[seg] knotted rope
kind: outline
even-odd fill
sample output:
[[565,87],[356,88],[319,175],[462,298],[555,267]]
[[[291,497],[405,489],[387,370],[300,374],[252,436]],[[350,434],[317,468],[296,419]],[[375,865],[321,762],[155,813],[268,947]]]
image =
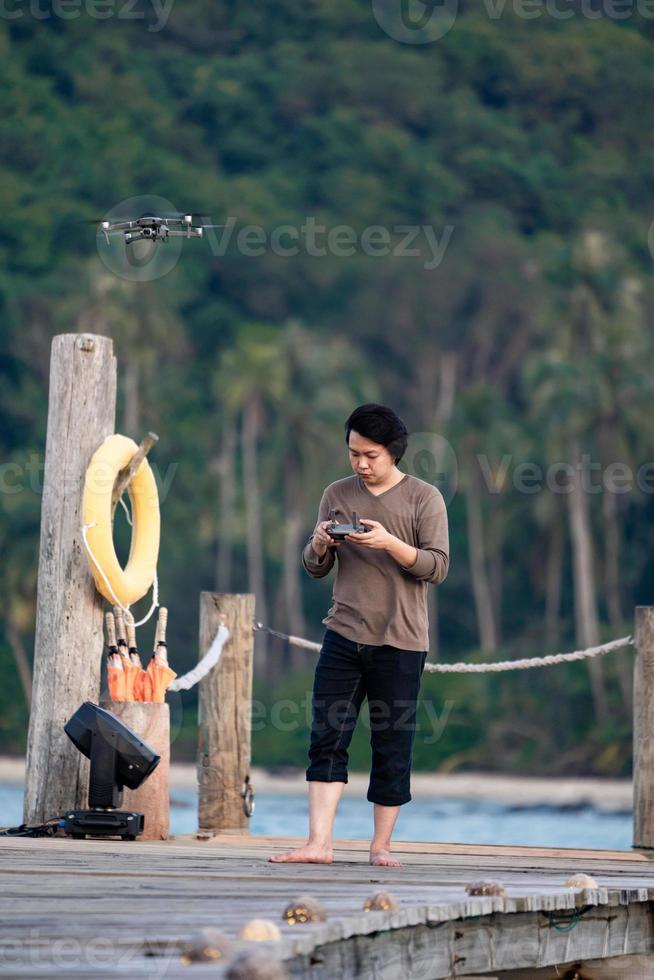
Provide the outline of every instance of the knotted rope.
[[[425,663],[424,671],[434,673],[484,673],[526,669],[554,665],[601,656],[634,643],[631,635],[600,645],[567,653],[561,653],[537,657],[496,662],[476,663]],[[287,641],[292,645],[316,651],[321,651],[321,644],[273,630],[256,621],[253,626],[254,631],[262,631]]]

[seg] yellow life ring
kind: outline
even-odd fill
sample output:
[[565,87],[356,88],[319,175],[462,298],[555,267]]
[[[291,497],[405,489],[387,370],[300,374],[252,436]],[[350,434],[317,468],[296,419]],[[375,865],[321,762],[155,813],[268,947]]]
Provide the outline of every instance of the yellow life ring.
[[128,486],[133,526],[129,556],[126,568],[122,568],[118,560],[113,543],[111,497],[118,472],[129,463],[139,447],[132,439],[115,433],[107,438],[93,455],[86,472],[82,505],[82,512],[91,569],[98,591],[110,602],[118,602],[127,607],[141,598],[148,592],[155,578],[160,540],[160,517],[157,485],[147,459],[143,460]]

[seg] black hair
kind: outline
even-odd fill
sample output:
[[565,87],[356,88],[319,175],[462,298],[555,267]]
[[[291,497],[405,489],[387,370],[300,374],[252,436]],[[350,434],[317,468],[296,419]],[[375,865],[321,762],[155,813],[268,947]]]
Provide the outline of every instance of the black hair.
[[408,431],[404,422],[393,410],[385,406],[373,403],[367,403],[356,408],[351,414],[345,424],[345,438],[348,445],[350,433],[353,429],[362,436],[384,446],[392,456],[396,464],[402,459],[408,444]]

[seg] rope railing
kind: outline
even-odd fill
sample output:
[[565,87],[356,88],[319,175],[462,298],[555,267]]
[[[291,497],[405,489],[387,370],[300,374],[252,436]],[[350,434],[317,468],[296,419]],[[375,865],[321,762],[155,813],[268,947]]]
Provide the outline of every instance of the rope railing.
[[[496,662],[466,663],[425,663],[424,672],[439,673],[484,673],[526,669],[549,666],[601,656],[635,643],[631,635],[582,650],[536,657]],[[315,651],[321,651],[321,644],[273,630],[259,622],[255,622],[253,628],[255,632],[260,631],[284,640],[292,645]]]
[[321,650],[321,644],[298,637],[293,635],[289,635],[282,632],[271,629],[260,622],[255,622],[252,629],[256,632],[261,631],[280,639],[287,640],[291,645],[318,652]]
[[632,636],[627,636],[601,645],[567,653],[560,653],[541,657],[525,658],[506,661],[479,663],[459,663],[447,664],[426,663],[424,670],[429,672],[440,673],[477,673],[498,672],[512,670],[521,670],[539,667],[549,666],[601,656],[634,643]]

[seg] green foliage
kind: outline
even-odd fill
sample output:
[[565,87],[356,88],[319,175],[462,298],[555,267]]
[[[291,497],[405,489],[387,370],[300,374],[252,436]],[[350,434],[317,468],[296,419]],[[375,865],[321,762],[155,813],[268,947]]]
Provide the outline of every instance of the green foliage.
[[0,672],[4,682],[0,687],[0,746],[3,754],[20,756],[25,752],[25,736],[29,719],[29,714],[11,652],[6,643],[0,643]]
[[[415,432],[439,431],[458,456],[458,490],[449,502],[451,571],[439,594],[439,655],[450,660],[474,656],[479,641],[467,505],[482,454],[495,485],[481,488],[481,522],[501,657],[574,644],[573,555],[567,529],[561,546],[560,599],[553,622],[545,623],[557,529],[566,524],[565,500],[546,489],[532,495],[515,488],[515,467],[527,461],[543,468],[566,458],[572,436],[605,465],[622,460],[636,470],[653,452],[650,219],[654,216],[652,38],[648,23],[584,18],[522,20],[508,10],[495,21],[478,5],[462,4],[455,26],[434,45],[403,45],[383,34],[364,0],[258,5],[191,0],[176,4],[164,29],[151,33],[146,20],[21,18],[0,22],[0,79],[5,95],[0,131],[0,391],[3,480],[44,457],[50,339],[59,331],[92,330],[114,337],[119,369],[118,430],[137,438],[152,428],[162,437],[154,453],[162,499],[161,593],[171,608],[171,661],[180,674],[197,659],[197,593],[216,586],[218,546],[231,536],[231,590],[248,591],[246,487],[238,438],[245,408],[256,408],[265,591],[275,626],[288,630],[284,557],[276,527],[295,510],[301,515],[301,538],[310,532],[323,485],[348,473],[341,425],[354,404],[373,398],[395,405]],[[630,762],[629,710],[615,656],[604,666],[612,717],[596,722],[585,665],[558,668],[535,685],[523,676],[427,679],[415,754],[418,768],[501,767],[525,771],[626,773]],[[131,283],[109,274],[95,252],[94,229],[80,220],[102,216],[119,201],[140,194],[162,194],[178,208],[209,211],[214,221],[236,220],[235,235],[221,253],[210,241],[188,243],[171,273],[152,283]],[[0,706],[0,751],[21,751],[27,718],[8,637],[18,635],[28,652],[32,638],[40,492],[29,480],[20,494],[0,492],[4,598],[0,650],[6,683]],[[634,604],[651,601],[654,573],[647,533],[653,504],[637,486],[617,506],[619,586],[609,595],[611,561],[601,495],[592,498],[589,516],[601,626],[607,638],[624,629]],[[419,255],[274,255],[248,256],[235,242],[244,225],[301,227],[310,217],[327,231],[345,223],[359,236],[373,224],[387,227],[395,249],[406,224],[453,230],[441,264],[427,269],[424,240]],[[255,761],[303,764],[307,727],[255,736]],[[308,636],[317,637],[332,585],[303,578],[299,586]],[[298,698],[311,682],[271,655],[271,683],[278,698]],[[236,504],[230,529],[223,527],[224,445],[232,425],[237,436],[232,465]],[[444,410],[442,371],[450,356],[457,384],[449,413]],[[365,725],[351,746],[354,765],[366,768]],[[192,722],[186,716],[179,751],[192,755]],[[436,740],[432,710],[445,724]]]

